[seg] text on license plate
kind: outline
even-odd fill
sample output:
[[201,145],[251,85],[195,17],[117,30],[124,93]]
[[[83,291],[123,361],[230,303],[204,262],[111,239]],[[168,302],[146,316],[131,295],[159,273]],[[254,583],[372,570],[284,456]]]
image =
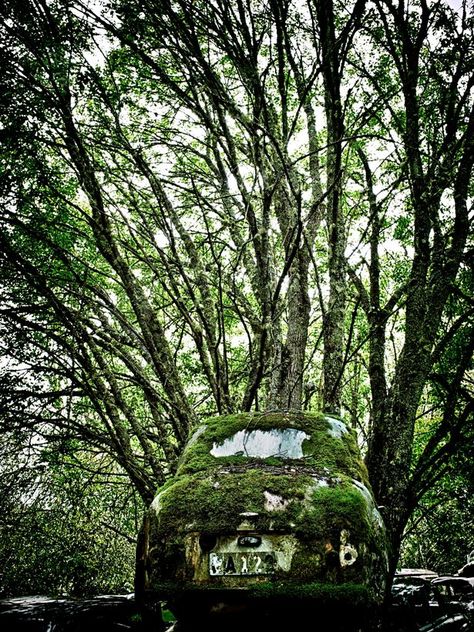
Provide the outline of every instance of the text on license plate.
[[277,562],[274,554],[270,552],[264,552],[259,553],[255,552],[210,553],[209,558],[209,571],[211,576],[234,575],[252,575],[269,574],[273,573],[276,569]]

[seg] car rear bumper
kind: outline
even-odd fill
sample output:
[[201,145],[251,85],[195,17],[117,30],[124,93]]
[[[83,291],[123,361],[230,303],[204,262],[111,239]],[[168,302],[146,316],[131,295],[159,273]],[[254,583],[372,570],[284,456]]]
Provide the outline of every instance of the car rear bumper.
[[296,616],[299,621],[313,620],[316,615],[319,621],[332,623],[326,630],[350,632],[364,626],[366,622],[378,616],[380,604],[370,598],[366,586],[355,584],[344,585],[304,584],[281,582],[263,582],[239,588],[228,588],[176,583],[168,583],[160,586],[158,592],[149,593],[146,597],[153,603],[152,599],[162,601],[181,623],[188,624],[190,630],[200,629],[217,630],[228,629],[230,623],[238,630],[248,627],[249,622],[253,624],[255,629],[292,629]]
[[340,605],[351,608],[365,608],[377,605],[377,600],[373,598],[365,584],[347,583],[343,584],[303,583],[292,581],[261,581],[250,582],[245,586],[232,586],[226,587],[221,585],[188,583],[182,582],[165,582],[156,585],[154,591],[146,591],[143,598],[159,600],[173,604],[204,604],[226,603],[231,604],[244,603],[250,606],[254,604],[261,605],[265,603],[287,605],[293,603],[301,604],[306,603],[317,604],[321,606],[336,607]]

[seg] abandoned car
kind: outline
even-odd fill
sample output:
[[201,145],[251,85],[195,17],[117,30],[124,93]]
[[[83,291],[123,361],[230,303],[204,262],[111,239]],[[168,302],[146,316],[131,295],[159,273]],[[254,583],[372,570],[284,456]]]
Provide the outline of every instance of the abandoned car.
[[472,626],[474,626],[474,577],[444,576],[431,581],[432,585],[439,593],[447,611],[451,613],[455,613],[462,612],[467,616]]
[[382,602],[386,586],[387,568],[386,536],[383,521],[374,501],[354,433],[340,419],[322,414],[292,413],[250,413],[211,419],[201,425],[191,436],[183,453],[175,476],[161,488],[145,517],[137,551],[136,595],[144,603],[166,602],[168,607],[180,620],[212,617],[225,612],[286,608],[293,603],[331,609],[336,617],[343,612],[352,619]]
[[469,592],[472,587],[468,584],[462,585],[463,579],[455,577],[438,577],[436,573],[419,569],[404,569],[396,574],[393,583],[388,632],[411,632],[419,630],[423,632],[467,632],[472,631],[472,619],[469,607],[470,605]]

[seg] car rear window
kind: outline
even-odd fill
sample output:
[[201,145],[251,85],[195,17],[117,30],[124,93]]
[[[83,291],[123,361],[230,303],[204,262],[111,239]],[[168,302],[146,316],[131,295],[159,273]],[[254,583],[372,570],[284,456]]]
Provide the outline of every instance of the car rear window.
[[240,430],[220,443],[214,443],[210,452],[212,456],[217,457],[242,456],[257,458],[277,457],[291,459],[299,459],[303,458],[303,441],[310,438],[305,432],[292,428],[276,428],[267,430]]

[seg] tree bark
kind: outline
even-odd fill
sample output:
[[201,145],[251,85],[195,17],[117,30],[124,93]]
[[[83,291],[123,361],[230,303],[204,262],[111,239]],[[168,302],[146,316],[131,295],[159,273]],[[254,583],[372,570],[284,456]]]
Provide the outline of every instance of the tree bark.
[[342,145],[344,133],[344,119],[341,102],[340,80],[341,62],[336,36],[334,18],[334,9],[332,0],[317,0],[315,4],[319,24],[327,131],[327,221],[329,244],[329,297],[324,322],[324,344],[323,373],[324,379],[323,406],[325,411],[339,414],[341,409],[342,376],[344,368],[344,339],[346,299],[345,245],[346,241],[344,220],[341,201],[342,189],[341,183],[342,173]]

